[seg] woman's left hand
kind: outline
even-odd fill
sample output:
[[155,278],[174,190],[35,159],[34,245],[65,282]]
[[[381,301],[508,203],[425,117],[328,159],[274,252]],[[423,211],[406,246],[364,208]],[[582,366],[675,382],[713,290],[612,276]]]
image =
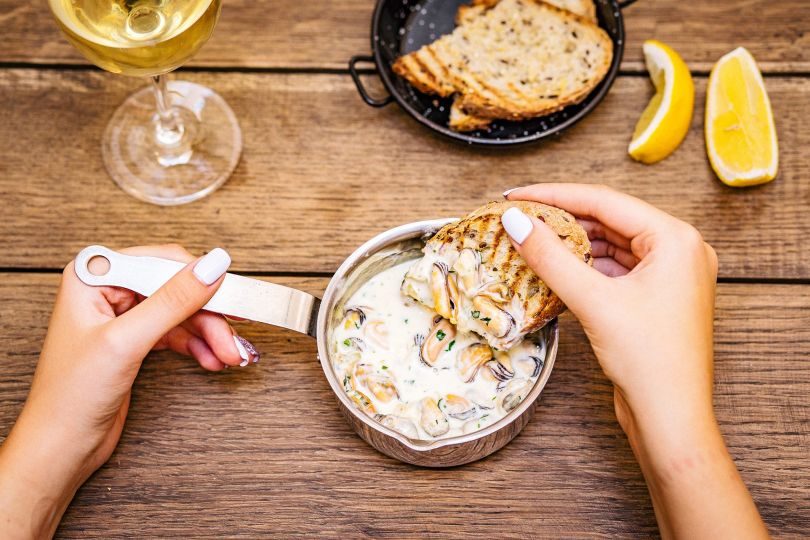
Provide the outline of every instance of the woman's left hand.
[[[121,251],[128,254],[154,256],[190,263],[150,298],[144,299],[130,291],[112,287],[90,287],[78,280],[71,262],[64,271],[46,338],[24,409],[0,450],[0,537],[39,537],[52,535],[64,510],[81,484],[110,457],[120,437],[128,410],[132,385],[144,358],[150,350],[169,349],[195,358],[203,368],[213,371],[257,361],[259,355],[249,343],[236,335],[224,317],[200,310],[216,292],[230,263],[230,258],[224,250],[216,249],[198,260],[180,246],[132,247]],[[103,268],[103,260],[93,262]]]

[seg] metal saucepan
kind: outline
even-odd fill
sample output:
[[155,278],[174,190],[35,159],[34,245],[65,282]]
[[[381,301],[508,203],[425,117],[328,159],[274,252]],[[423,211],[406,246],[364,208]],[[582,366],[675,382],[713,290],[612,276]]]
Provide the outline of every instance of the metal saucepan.
[[[631,4],[636,0],[595,0],[598,23],[608,34],[613,42],[613,58],[606,76],[583,101],[553,114],[517,122],[507,121],[494,121],[489,130],[462,132],[453,131],[448,126],[451,100],[421,93],[392,71],[392,64],[399,56],[412,52],[444,35],[453,31],[459,6],[470,3],[470,0],[378,0],[372,17],[371,32],[371,48],[373,55],[356,55],[349,60],[349,70],[361,97],[369,106],[382,107],[395,101],[418,122],[443,136],[472,145],[496,147],[521,144],[536,141],[560,132],[583,118],[594,109],[605,96],[618,73],[624,50],[624,27],[621,9]],[[381,98],[371,97],[359,78],[358,63],[373,64],[388,94]]]
[[[356,290],[374,275],[403,261],[419,258],[427,239],[453,218],[411,223],[385,231],[362,245],[347,258],[330,280],[322,300],[296,289],[228,273],[218,291],[204,308],[210,311],[282,327],[316,338],[321,366],[344,415],[357,433],[367,442],[382,453],[408,463],[430,467],[449,467],[478,460],[498,450],[514,438],[531,418],[538,398],[550,375],[557,352],[558,332],[556,319],[540,331],[538,338],[544,340],[546,345],[545,363],[533,389],[520,405],[500,420],[474,433],[432,441],[413,440],[378,423],[357,408],[346,394],[334,371],[331,359],[335,351],[330,338],[343,317],[345,304]],[[84,283],[94,286],[119,286],[146,296],[151,295],[183,267],[183,263],[157,258],[124,255],[100,246],[90,246],[77,254],[75,267],[77,275]],[[109,270],[102,276],[89,272],[88,264],[95,256],[109,260]]]

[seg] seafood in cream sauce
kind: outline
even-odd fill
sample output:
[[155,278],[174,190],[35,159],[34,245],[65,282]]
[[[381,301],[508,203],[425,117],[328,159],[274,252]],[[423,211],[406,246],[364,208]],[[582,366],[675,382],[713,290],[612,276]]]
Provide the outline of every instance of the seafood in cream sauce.
[[[545,356],[544,344],[527,339],[519,342],[507,351],[494,350],[483,338],[473,332],[460,330],[451,322],[455,287],[434,289],[436,311],[401,293],[403,278],[415,262],[409,261],[390,268],[374,276],[353,294],[330,338],[331,355],[335,373],[343,383],[344,390],[357,407],[383,425],[412,439],[433,440],[474,432],[495,422],[517,407],[531,391],[542,369]],[[437,265],[436,275],[443,275],[452,270]],[[475,267],[474,254],[470,261],[461,261]],[[497,299],[498,291],[492,290],[492,295]]]

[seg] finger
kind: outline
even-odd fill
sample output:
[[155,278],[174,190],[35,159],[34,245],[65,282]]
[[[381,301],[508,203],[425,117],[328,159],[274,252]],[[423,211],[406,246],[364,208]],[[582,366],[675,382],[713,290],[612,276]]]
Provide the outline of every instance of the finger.
[[613,258],[605,257],[599,257],[594,259],[594,263],[593,267],[601,273],[609,277],[618,277],[626,275],[630,272],[630,269],[622,265]]
[[592,301],[592,291],[601,284],[602,276],[566,247],[555,232],[536,218],[528,216],[513,206],[502,215],[502,222],[514,245],[526,262],[575,313],[586,308]]
[[177,244],[166,244],[164,245],[138,246],[125,248],[120,250],[121,253],[138,256],[149,256],[163,258],[188,263],[196,259],[196,257],[181,246]]
[[595,240],[591,242],[591,253],[594,258],[611,258],[627,269],[633,269],[639,263],[639,259],[634,255],[628,251],[615,246],[611,243],[603,240]]
[[631,248],[631,241],[598,221],[582,218],[577,218],[577,222],[583,227],[591,241],[600,239],[605,240],[617,246],[629,251]]
[[221,284],[224,275],[231,262],[229,255],[223,249],[217,248],[195,262],[191,263],[177,273],[150,297],[109,323],[116,339],[130,350],[140,352],[143,357],[161,337],[200,310],[214,294]]
[[178,326],[169,331],[160,341],[155,348],[159,350],[167,348],[184,355],[191,356],[195,358],[202,368],[213,371],[218,371],[224,368],[225,364],[218,359],[216,355],[201,338],[181,326]]
[[663,230],[669,226],[675,218],[647,203],[639,199],[604,186],[569,183],[571,184],[537,184],[509,191],[507,198],[511,200],[523,199],[537,201],[562,208],[578,216],[594,218],[624,236],[631,239],[645,232],[656,230]]
[[244,359],[241,356],[234,339],[234,331],[222,315],[209,312],[202,311],[195,314],[184,323],[184,327],[190,329],[193,333],[202,338],[220,361],[231,366],[236,366],[242,363]]

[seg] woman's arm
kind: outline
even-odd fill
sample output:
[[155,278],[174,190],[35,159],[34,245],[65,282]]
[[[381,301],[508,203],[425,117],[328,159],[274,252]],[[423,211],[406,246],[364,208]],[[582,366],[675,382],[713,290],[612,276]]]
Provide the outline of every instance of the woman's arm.
[[127,415],[132,384],[147,353],[153,349],[169,348],[192,356],[206,369],[219,370],[227,366],[245,365],[259,357],[246,352],[255,350],[235,334],[223,316],[199,311],[219,288],[230,261],[228,254],[219,248],[198,260],[176,245],[123,250],[133,255],[151,255],[190,263],[152,296],[143,300],[130,291],[109,287],[88,287],[77,278],[71,264],[65,269],[45,341],[26,403],[14,427],[0,449],[0,538],[40,538],[52,536],[61,517],[79,486],[110,457],[120,437]]
[[767,537],[767,531],[727,451],[713,413],[713,324],[717,257],[695,228],[637,199],[604,187],[575,184],[541,184],[508,192],[508,198],[535,200],[563,208],[575,215],[587,231],[592,243],[593,269],[571,253],[546,225],[512,208],[504,214],[503,223],[518,251],[539,276],[556,292],[582,324],[603,370],[614,385],[614,401],[617,419],[627,435],[648,485],[661,532],[667,538],[730,538]]

